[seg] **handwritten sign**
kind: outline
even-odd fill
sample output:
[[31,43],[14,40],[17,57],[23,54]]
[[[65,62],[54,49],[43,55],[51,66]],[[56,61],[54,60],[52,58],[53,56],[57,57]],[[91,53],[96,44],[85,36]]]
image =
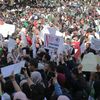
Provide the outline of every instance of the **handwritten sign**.
[[97,60],[95,55],[93,53],[89,53],[85,55],[81,63],[83,65],[83,69],[81,70],[86,71],[93,72],[97,72],[96,68],[97,64]]

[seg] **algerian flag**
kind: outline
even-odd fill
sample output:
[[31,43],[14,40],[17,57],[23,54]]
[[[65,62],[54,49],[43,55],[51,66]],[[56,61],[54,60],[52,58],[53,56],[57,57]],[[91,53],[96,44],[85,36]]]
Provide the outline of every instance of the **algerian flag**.
[[26,29],[27,28],[29,24],[28,23],[27,21],[24,21],[23,25]]

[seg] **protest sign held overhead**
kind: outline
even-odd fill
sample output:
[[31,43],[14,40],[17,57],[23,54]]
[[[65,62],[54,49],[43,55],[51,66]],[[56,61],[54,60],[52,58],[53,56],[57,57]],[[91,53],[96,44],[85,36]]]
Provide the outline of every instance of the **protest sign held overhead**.
[[97,65],[97,61],[96,57],[93,53],[89,53],[85,55],[84,56],[84,57],[81,63],[83,66],[83,67],[82,71],[91,72],[97,72],[97,68],[96,70]]
[[9,38],[8,43],[8,52],[12,52],[12,51],[16,46],[16,41],[13,39]]
[[0,33],[4,36],[2,37],[7,37],[7,35],[12,35],[15,31],[15,25],[5,23],[2,25],[0,25]]
[[25,64],[25,61],[20,61],[22,62],[18,63],[4,67],[5,68],[1,68],[1,72],[4,78],[8,77],[12,74],[13,70],[15,75],[16,74],[20,73],[22,67],[23,68]]
[[92,38],[91,43],[91,48],[98,51],[100,50],[100,39],[98,39]]
[[49,34],[46,34],[44,40],[44,47],[47,49],[58,49],[61,44],[63,45],[64,41],[63,43],[63,38],[61,37]]

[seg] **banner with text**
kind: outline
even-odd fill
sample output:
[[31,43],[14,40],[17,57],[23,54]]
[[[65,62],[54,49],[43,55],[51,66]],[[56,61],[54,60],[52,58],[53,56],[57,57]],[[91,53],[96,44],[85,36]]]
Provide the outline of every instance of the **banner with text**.
[[44,46],[45,48],[50,50],[54,49],[58,49],[61,44],[63,45],[63,37],[55,36],[56,35],[45,34],[44,39]]

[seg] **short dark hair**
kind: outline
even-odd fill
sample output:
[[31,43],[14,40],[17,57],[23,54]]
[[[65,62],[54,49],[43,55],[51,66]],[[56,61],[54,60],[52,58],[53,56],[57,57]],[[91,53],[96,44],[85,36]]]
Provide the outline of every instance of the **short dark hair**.
[[94,32],[96,32],[96,29],[93,29]]
[[93,31],[93,29],[92,28],[88,28],[86,32],[88,33],[92,33]]
[[8,93],[10,96],[13,92],[14,94],[14,88],[12,82],[9,80],[8,79],[4,85],[4,89],[3,87],[4,92]]
[[45,57],[46,61],[50,61],[51,58],[49,54],[47,53],[45,53]]
[[36,69],[38,66],[38,60],[36,58],[32,58],[32,60],[31,58],[29,62],[30,64],[30,65],[35,67]]
[[56,71],[55,70],[57,67],[56,63],[51,61],[49,63],[49,67],[52,71]]

